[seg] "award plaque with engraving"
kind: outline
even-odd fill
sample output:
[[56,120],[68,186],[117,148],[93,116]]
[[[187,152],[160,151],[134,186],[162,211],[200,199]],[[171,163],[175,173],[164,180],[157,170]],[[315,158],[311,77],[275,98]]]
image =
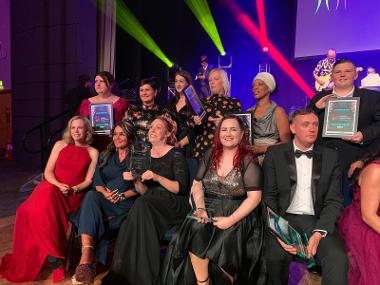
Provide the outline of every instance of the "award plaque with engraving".
[[95,133],[100,134],[110,134],[114,124],[113,113],[113,108],[111,103],[105,103],[101,104],[90,104],[90,121]]
[[353,136],[357,131],[360,97],[336,98],[332,97],[332,98],[327,99],[326,103],[324,121],[323,126],[323,130],[322,137],[335,137],[340,138],[344,137]]

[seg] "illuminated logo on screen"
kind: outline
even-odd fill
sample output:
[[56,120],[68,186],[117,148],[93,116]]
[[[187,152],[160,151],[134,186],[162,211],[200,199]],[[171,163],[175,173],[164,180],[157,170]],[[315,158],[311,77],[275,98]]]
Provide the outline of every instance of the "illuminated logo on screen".
[[[321,7],[322,3],[323,0],[317,0],[317,6],[315,12],[316,15]],[[326,8],[329,12],[330,10],[330,0],[324,0]],[[341,1],[340,0],[336,0],[336,3],[335,10],[338,10]],[[347,0],[342,0],[343,3],[344,1],[344,9],[348,8],[347,7]]]

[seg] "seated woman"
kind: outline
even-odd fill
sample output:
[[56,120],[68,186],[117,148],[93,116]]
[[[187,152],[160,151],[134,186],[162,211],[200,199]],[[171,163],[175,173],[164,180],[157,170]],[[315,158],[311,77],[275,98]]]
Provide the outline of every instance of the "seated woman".
[[151,168],[143,173],[140,180],[132,177],[131,173],[126,173],[135,184],[136,190],[143,195],[137,198],[126,219],[121,226],[116,243],[112,265],[109,274],[102,280],[102,284],[149,285],[155,284],[159,280],[160,264],[160,241],[168,229],[181,223],[190,209],[187,196],[188,184],[188,172],[185,158],[180,151],[172,146],[175,142],[173,127],[169,120],[163,117],[158,117],[153,121],[148,133],[149,140],[152,145],[151,154]]
[[35,280],[46,260],[55,262],[50,264],[53,269],[53,282],[58,282],[64,279],[64,260],[66,252],[66,232],[68,228],[68,215],[79,208],[86,188],[91,185],[99,151],[89,146],[92,140],[92,129],[87,118],[80,116],[74,116],[69,121],[62,140],[57,141],[53,148],[46,166],[43,180],[34,190],[29,198],[17,209],[16,216],[12,254],[7,254],[2,258],[0,268],[0,275],[12,282],[25,282]]
[[[94,175],[93,189],[87,193],[80,210],[78,232],[81,236],[82,246],[82,253],[80,261],[75,273],[74,279],[78,282],[83,282],[86,284],[92,284],[95,276],[95,260],[103,264],[106,264],[106,259],[108,243],[108,231],[109,225],[107,217],[120,220],[125,218],[133,204],[136,193],[132,182],[123,179],[123,172],[129,171],[130,151],[130,147],[133,143],[134,139],[134,129],[130,122],[123,121],[116,124],[112,132],[112,141],[107,148],[100,156]],[[96,243],[96,259],[94,249]]]
[[[214,147],[206,153],[205,157],[201,160],[198,173],[192,187],[192,200],[195,205],[194,217],[198,217],[197,220],[189,219],[185,220],[177,234],[170,243],[163,269],[161,283],[166,285],[193,284],[203,285],[216,284],[263,284],[265,280],[265,267],[262,261],[263,246],[263,224],[261,212],[262,171],[248,141],[242,122],[236,117],[232,115],[226,115],[215,132]],[[207,215],[212,212],[212,216]]]
[[254,144],[253,149],[258,158],[261,165],[265,153],[268,147],[274,144],[290,142],[291,136],[288,117],[284,109],[271,100],[270,97],[276,87],[276,83],[274,78],[269,72],[260,72],[254,77],[252,84],[252,89],[254,97],[257,101],[256,105],[246,110],[253,113],[253,127],[252,125]]
[[354,190],[354,196],[352,204],[345,209],[340,219],[339,224],[340,232],[345,242],[348,253],[349,261],[349,285],[362,285],[379,284],[380,260],[380,151],[366,163],[358,178],[357,184]]
[[[116,82],[112,74],[106,71],[101,71],[96,74],[94,84],[95,90],[98,95],[87,99],[83,100],[79,108],[79,114],[84,116],[90,119],[90,104],[96,104],[111,103],[113,108],[113,113],[114,123],[117,123],[121,121],[128,106],[128,101],[124,98],[114,95],[116,91]],[[109,135],[97,134],[94,138],[94,145],[97,149],[101,151],[105,149],[109,143],[110,139]]]

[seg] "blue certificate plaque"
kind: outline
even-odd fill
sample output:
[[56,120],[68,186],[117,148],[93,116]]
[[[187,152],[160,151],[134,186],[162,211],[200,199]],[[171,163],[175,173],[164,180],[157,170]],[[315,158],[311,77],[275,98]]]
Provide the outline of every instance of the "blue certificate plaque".
[[113,115],[113,108],[111,103],[104,103],[100,104],[90,104],[90,121],[95,133],[100,134],[110,134],[114,124]]
[[189,102],[193,110],[194,114],[198,116],[203,120],[206,114],[206,112],[203,106],[199,97],[196,92],[196,91],[192,85],[188,85],[183,91]]

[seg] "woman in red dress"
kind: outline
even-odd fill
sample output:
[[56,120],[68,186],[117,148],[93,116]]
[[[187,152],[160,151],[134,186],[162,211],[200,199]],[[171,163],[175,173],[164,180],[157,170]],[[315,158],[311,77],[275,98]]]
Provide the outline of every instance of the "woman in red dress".
[[98,151],[89,145],[92,140],[92,129],[88,120],[81,116],[74,116],[69,121],[62,140],[55,143],[46,166],[43,180],[34,190],[31,195],[16,211],[16,216],[12,254],[7,254],[2,258],[0,266],[0,275],[12,282],[21,282],[32,281],[36,279],[45,261],[49,261],[53,271],[53,282],[58,282],[64,279],[64,261],[66,250],[66,233],[68,226],[68,215],[79,208],[84,195],[84,190],[90,187],[98,156]]
[[[79,108],[79,114],[86,117],[90,119],[90,104],[98,104],[111,103],[113,108],[113,112],[114,124],[115,124],[121,121],[129,105],[127,100],[113,94],[115,92],[116,84],[115,80],[112,74],[106,71],[101,71],[96,74],[94,84],[95,90],[98,95],[87,99],[83,100]],[[104,150],[111,141],[110,135],[103,135],[97,134],[94,138],[94,146],[100,151]]]

